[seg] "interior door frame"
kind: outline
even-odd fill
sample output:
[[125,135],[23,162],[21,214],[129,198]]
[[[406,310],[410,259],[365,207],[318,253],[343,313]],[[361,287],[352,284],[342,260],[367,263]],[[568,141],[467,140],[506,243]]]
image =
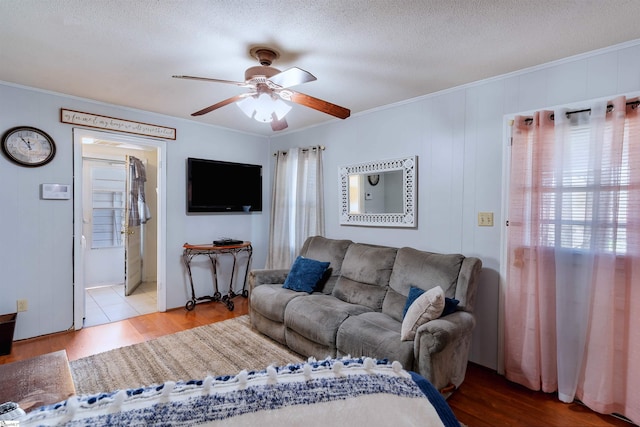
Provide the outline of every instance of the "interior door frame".
[[496,371],[501,375],[505,375],[504,347],[505,337],[504,318],[505,320],[505,299],[507,288],[507,284],[506,279],[508,267],[508,235],[509,205],[510,183],[511,158],[512,129],[514,121],[514,115],[505,115],[503,118],[503,140],[502,163],[502,193],[501,218],[504,220],[502,224],[497,225],[501,227],[500,238],[500,257],[498,315],[498,347],[496,363],[497,367]]
[[74,329],[79,331],[83,326],[85,301],[84,262],[82,219],[83,159],[82,138],[106,139],[141,146],[155,147],[158,158],[157,179],[158,187],[157,206],[157,310],[162,312],[166,311],[166,191],[166,141],[102,131],[95,131],[77,127],[73,127],[73,213],[73,265]]

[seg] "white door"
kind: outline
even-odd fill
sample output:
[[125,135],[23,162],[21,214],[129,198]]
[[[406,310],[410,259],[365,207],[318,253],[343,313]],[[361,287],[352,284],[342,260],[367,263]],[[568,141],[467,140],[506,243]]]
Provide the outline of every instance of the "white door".
[[[126,191],[125,222],[126,226],[122,232],[125,237],[125,295],[131,295],[142,281],[142,242],[144,225],[131,225],[131,212],[135,205],[139,210],[139,203],[134,191],[132,189],[134,177],[132,173],[131,158],[128,154],[126,157]],[[143,212],[138,215],[144,215]]]
[[122,231],[125,219],[126,189],[126,174],[124,162],[93,160],[83,160],[84,183],[83,192],[83,236],[85,240],[84,250],[85,268],[85,287],[123,283],[125,275],[124,265],[123,261],[125,253],[124,241]]

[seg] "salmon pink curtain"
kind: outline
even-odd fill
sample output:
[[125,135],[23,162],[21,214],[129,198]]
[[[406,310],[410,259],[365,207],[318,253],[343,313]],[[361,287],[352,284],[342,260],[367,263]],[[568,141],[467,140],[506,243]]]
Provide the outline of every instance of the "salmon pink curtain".
[[597,412],[622,414],[636,423],[640,422],[640,247],[640,118],[636,102],[619,97],[612,101],[595,103],[583,112],[561,110],[536,112],[532,117],[517,116],[513,123],[509,205],[507,288],[505,302],[505,373],[507,378],[535,390],[558,393],[559,400],[570,402],[576,398]]

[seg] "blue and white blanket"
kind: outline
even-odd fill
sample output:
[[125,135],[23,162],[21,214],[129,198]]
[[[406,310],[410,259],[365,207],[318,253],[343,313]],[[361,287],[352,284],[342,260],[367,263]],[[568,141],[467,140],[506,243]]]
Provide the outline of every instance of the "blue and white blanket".
[[311,359],[306,363],[267,368],[262,371],[243,371],[236,375],[184,382],[169,382],[156,386],[85,396],[75,396],[63,402],[34,410],[20,420],[20,426],[51,425],[86,426],[187,426],[192,425],[233,427],[238,426],[320,426],[335,425],[398,426],[460,426],[443,398],[431,384],[419,375],[403,370],[401,364],[367,358],[344,358],[319,361]]

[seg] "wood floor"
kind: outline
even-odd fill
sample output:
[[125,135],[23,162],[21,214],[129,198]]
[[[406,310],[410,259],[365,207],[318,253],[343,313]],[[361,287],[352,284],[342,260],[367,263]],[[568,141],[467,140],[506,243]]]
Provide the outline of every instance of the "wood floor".
[[[481,426],[629,426],[633,425],[611,416],[598,414],[576,403],[564,404],[557,400],[553,394],[531,391],[521,386],[509,382],[493,371],[470,363],[464,385],[449,398],[448,402],[459,420],[470,427]],[[234,299],[235,309],[231,313],[220,303],[208,303],[199,305],[192,311],[178,309],[136,317],[113,323],[85,328],[78,331],[65,332],[14,342],[12,354],[0,357],[0,365],[59,350],[66,349],[70,361],[112,349],[141,342],[161,336],[246,314],[248,310],[247,300],[241,297]]]

